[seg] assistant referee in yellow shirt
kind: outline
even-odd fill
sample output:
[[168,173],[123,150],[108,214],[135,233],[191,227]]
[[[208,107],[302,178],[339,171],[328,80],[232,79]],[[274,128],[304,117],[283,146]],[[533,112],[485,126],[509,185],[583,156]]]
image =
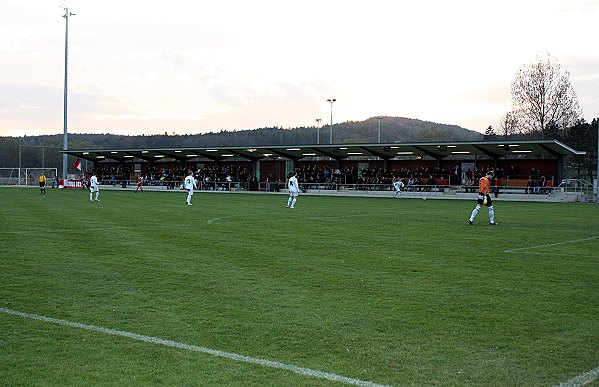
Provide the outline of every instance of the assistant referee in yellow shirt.
[[43,195],[47,194],[46,193],[45,184],[46,186],[46,176],[43,174],[45,173],[41,173],[39,177],[40,194]]

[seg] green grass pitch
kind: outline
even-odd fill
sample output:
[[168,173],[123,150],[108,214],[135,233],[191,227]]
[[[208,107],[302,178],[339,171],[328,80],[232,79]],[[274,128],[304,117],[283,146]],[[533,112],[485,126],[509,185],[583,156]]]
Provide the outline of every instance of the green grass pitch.
[[[497,227],[489,226],[487,210],[483,208],[471,227],[467,223],[474,201],[310,196],[300,196],[295,209],[286,209],[287,195],[195,193],[192,207],[185,206],[186,193],[101,191],[100,202],[90,202],[87,190],[49,190],[44,198],[34,189],[0,188],[0,385],[248,385],[323,386],[344,384],[431,385],[552,386],[599,367],[599,205],[495,202]],[[189,345],[297,368],[288,369],[196,351]],[[181,344],[170,346],[142,339],[149,337]],[[143,335],[141,339],[119,335],[114,331]],[[321,373],[339,376],[339,380],[321,377]]]

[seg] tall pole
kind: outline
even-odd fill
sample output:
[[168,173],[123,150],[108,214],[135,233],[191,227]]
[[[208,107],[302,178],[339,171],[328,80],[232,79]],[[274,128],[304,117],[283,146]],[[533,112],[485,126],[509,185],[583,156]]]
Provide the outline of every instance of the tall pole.
[[[67,114],[68,90],[68,27],[69,17],[75,14],[69,12],[68,8],[64,6],[65,13],[63,16],[65,19],[65,48],[64,52],[65,56],[64,65],[64,88],[63,111],[63,151],[66,151],[68,148]],[[62,177],[66,182],[67,176],[67,171],[68,155],[65,153],[63,153],[63,160]]]
[[22,145],[19,145],[19,182],[18,184],[20,187],[21,183],[21,177],[22,159]]
[[595,179],[595,197],[594,199],[596,204],[599,203],[599,116],[597,119],[597,173]]
[[316,119],[317,127],[317,144],[320,144],[320,123],[321,119],[319,118]]
[[381,121],[383,118],[382,116],[378,116],[376,117],[378,120],[378,143],[382,142],[381,141]]
[[329,140],[329,144],[332,144],[332,132],[333,120],[332,115],[333,107],[333,103],[336,102],[336,99],[327,99],[331,106],[330,111],[330,131]]

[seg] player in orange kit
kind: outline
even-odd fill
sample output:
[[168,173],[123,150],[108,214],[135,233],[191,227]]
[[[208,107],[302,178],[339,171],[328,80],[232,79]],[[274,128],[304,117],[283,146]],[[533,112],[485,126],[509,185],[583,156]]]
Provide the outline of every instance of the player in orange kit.
[[481,206],[485,204],[488,208],[490,221],[491,226],[497,224],[494,219],[494,211],[492,201],[490,195],[491,189],[490,180],[493,178],[494,174],[492,171],[488,171],[485,176],[480,178],[479,183],[479,191],[477,201],[477,205],[473,211],[468,221],[468,225],[474,225],[473,221],[476,216],[480,210]]

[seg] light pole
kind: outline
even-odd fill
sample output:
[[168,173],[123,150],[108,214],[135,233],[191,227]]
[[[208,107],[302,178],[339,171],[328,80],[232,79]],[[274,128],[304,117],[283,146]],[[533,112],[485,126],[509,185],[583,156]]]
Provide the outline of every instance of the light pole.
[[317,144],[320,144],[320,123],[321,119],[319,118],[316,119],[317,127]]
[[[67,151],[68,147],[67,122],[67,108],[68,74],[68,27],[69,17],[75,15],[74,13],[70,13],[67,7],[63,7],[65,13],[63,16],[65,19],[65,57],[64,66],[64,87],[63,114],[64,112],[63,121],[63,151]],[[64,181],[66,182],[67,176],[67,168],[68,156],[65,152],[63,155],[63,163],[62,176]]]
[[597,169],[597,173],[595,179],[595,185],[596,189],[595,193],[595,197],[594,199],[596,204],[599,203],[599,117],[597,120]]
[[376,117],[378,120],[378,143],[382,142],[381,141],[381,121],[383,118],[382,116],[378,116]]
[[336,99],[327,99],[327,101],[331,104],[330,123],[330,130],[329,143],[332,144],[332,128],[333,122],[332,115],[333,103],[336,102]]

